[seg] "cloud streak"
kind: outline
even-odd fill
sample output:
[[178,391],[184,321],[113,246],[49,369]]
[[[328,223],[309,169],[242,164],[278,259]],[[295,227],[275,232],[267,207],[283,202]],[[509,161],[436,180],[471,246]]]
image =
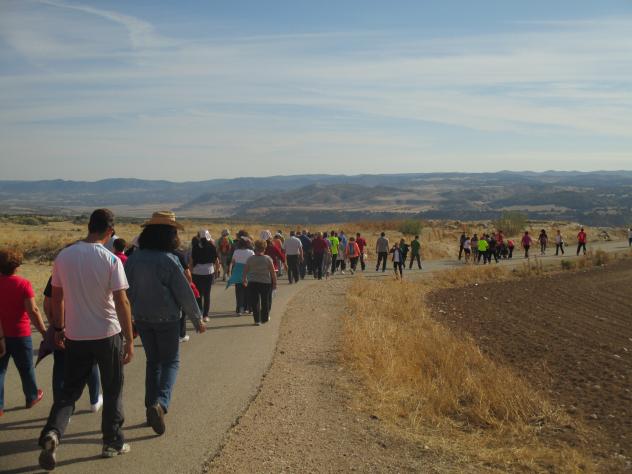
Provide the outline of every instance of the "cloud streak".
[[[41,147],[40,152],[75,155],[51,136],[79,131],[80,148],[99,150],[90,136],[100,135],[115,140],[136,133],[142,145],[131,145],[131,137],[112,147],[116,155],[129,157],[157,152],[150,139],[153,132],[171,152],[179,147],[190,151],[191,161],[197,163],[204,155],[203,150],[213,150],[213,155],[277,157],[281,170],[293,159],[313,160],[320,142],[323,163],[351,157],[362,167],[363,157],[392,151],[406,162],[416,156],[453,156],[468,168],[467,146],[460,147],[453,137],[490,150],[490,156],[506,154],[516,142],[539,140],[541,153],[570,157],[575,149],[586,158],[609,138],[619,148],[605,152],[627,154],[632,146],[632,57],[628,54],[632,46],[632,18],[604,19],[581,22],[543,22],[521,25],[519,31],[472,35],[423,37],[385,30],[269,35],[246,34],[232,38],[207,36],[166,37],[159,26],[131,15],[59,0],[41,0],[12,6],[0,21],[0,36],[8,47],[0,49],[0,56],[18,55],[29,67],[0,70],[1,142],[18,155],[22,152],[34,157],[38,147],[20,145],[15,137],[36,135],[55,144]],[[241,137],[249,137],[249,145],[233,143]]]

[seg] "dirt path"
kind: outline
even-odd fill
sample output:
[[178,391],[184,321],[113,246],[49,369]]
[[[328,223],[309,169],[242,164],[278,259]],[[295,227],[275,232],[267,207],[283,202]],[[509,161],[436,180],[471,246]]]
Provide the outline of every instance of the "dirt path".
[[578,417],[599,435],[589,445],[595,455],[604,457],[623,456],[632,461],[632,301],[629,293],[632,282],[632,261],[623,261],[618,263],[585,271],[514,282],[503,282],[438,292],[431,297],[433,315],[456,331],[472,335],[481,349],[492,357],[512,366],[534,386],[542,387],[552,400],[574,417]]
[[350,374],[340,368],[338,362],[342,303],[348,280],[338,279],[302,291],[293,301],[284,318],[274,362],[263,383],[259,394],[231,432],[221,453],[205,467],[205,472],[267,473],[286,472],[430,472],[430,457],[421,446],[411,444],[385,431],[378,420],[353,408],[344,387],[355,383]]

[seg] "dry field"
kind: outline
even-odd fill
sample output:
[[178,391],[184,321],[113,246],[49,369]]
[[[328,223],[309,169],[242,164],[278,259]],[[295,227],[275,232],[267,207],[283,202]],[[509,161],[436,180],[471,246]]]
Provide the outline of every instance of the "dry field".
[[[24,253],[26,262],[19,271],[32,282],[37,294],[41,295],[50,273],[50,265],[55,256],[64,246],[85,236],[87,224],[86,220],[77,220],[61,217],[6,217],[0,217],[1,230],[0,235],[0,248],[12,247],[20,249]],[[458,253],[458,240],[462,231],[473,233],[491,232],[494,225],[490,222],[459,222],[425,221],[421,223],[422,260],[430,260],[455,258]],[[366,221],[347,223],[335,223],[310,227],[310,231],[344,230],[348,236],[360,231],[368,241],[369,260],[372,260],[376,241],[383,230],[392,242],[403,238],[409,243],[414,236],[402,234],[398,229],[402,227],[402,221],[386,221]],[[253,235],[258,235],[261,230],[268,229],[275,231],[280,229],[287,234],[291,229],[302,230],[302,226],[291,226],[280,224],[260,224],[233,222],[227,223],[214,220],[190,219],[180,220],[186,229],[180,234],[185,247],[198,230],[202,228],[208,229],[214,237],[218,237],[224,228],[228,228],[234,233],[240,229],[245,229]],[[141,230],[142,219],[128,219],[116,224],[116,234],[130,242]],[[577,225],[554,223],[535,223],[531,225],[533,232],[542,227],[549,229],[560,228],[569,241],[576,234]],[[598,240],[600,230],[587,228],[589,238],[593,241]],[[611,237],[620,239],[624,238],[622,230],[609,230]]]
[[445,471],[494,472],[618,472],[632,467],[630,455],[629,378],[632,374],[627,354],[632,351],[632,334],[629,330],[632,305],[626,298],[632,265],[627,258],[608,267],[588,268],[594,263],[602,265],[604,256],[586,258],[580,271],[564,272],[560,269],[544,278],[541,269],[512,271],[494,266],[464,268],[433,275],[432,280],[377,282],[359,279],[347,295],[347,316],[344,322],[342,362],[360,375],[363,383],[356,393],[356,404],[387,421],[393,430],[439,454],[446,464]]

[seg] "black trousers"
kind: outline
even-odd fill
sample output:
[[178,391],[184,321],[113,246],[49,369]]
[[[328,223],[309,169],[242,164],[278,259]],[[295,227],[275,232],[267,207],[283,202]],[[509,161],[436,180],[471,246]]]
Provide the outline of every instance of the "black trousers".
[[411,254],[409,266],[409,269],[412,269],[413,263],[416,259],[418,266],[419,267],[417,268],[422,269],[422,266],[420,260],[420,256],[419,254],[415,255],[416,254]]
[[564,244],[562,243],[558,243],[560,244],[556,244],[556,253],[555,255],[557,256],[561,250],[562,255],[564,255]]
[[103,444],[120,449],[124,442],[124,436],[122,430],[124,419],[122,400],[123,376],[122,351],[123,341],[120,333],[108,338],[96,340],[84,340],[78,341],[66,340],[64,386],[59,400],[54,402],[49,415],[48,420],[40,436],[40,447],[45,434],[51,431],[55,432],[61,441],[69,421],[75,409],[75,402],[80,398],[96,362],[99,368],[103,393],[103,408],[101,429],[103,434]]
[[461,244],[459,248],[458,260],[461,260],[462,258],[462,256],[464,248],[462,244]]
[[322,254],[315,254],[314,253],[312,262],[313,266],[313,270],[314,278],[321,279],[322,279],[323,273],[323,259],[324,255]]
[[303,259],[304,260],[300,263],[299,268],[300,278],[303,280],[306,274],[311,274],[312,272],[312,257],[311,252],[304,252]]
[[403,263],[401,262],[393,262],[394,273],[397,275],[398,271],[401,278],[402,276],[403,278]]
[[245,311],[249,309],[247,298],[247,288],[240,283],[235,284],[236,306],[236,312]]
[[288,277],[290,283],[294,282],[298,282],[300,278],[299,269],[299,255],[287,255]]
[[583,249],[583,253],[586,254],[586,244],[584,243],[578,243],[577,250],[577,255],[579,255],[581,249]]
[[259,322],[264,323],[269,320],[269,313],[271,308],[272,294],[272,284],[268,283],[248,282],[247,291],[249,304],[252,310],[255,323]]
[[363,251],[361,251],[359,257],[361,266],[361,270],[364,271],[366,267],[366,265]]
[[203,317],[208,317],[210,309],[210,303],[211,289],[213,282],[214,275],[199,275],[193,274],[192,277],[194,283],[198,289],[200,296],[197,300],[199,308],[203,315]]
[[530,247],[531,246],[527,245],[525,247],[524,245],[525,257],[526,258],[530,257],[529,256],[529,251]]
[[378,252],[378,259],[376,265],[376,271],[378,271],[381,263],[382,265],[382,270],[384,273],[387,263],[388,252]]
[[332,254],[331,272],[332,276],[335,272],[337,264],[337,254]]
[[355,270],[356,270],[359,257],[350,257],[350,264],[351,270],[355,272]]

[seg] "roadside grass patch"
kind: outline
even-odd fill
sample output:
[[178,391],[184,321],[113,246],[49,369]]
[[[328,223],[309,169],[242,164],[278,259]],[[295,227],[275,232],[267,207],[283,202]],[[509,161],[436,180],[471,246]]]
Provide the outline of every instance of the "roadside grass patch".
[[472,470],[511,471],[551,471],[574,472],[594,469],[595,464],[576,447],[550,436],[543,438],[542,434],[570,428],[576,433],[581,433],[581,428],[574,426],[568,416],[550,404],[544,396],[507,367],[497,363],[482,353],[471,338],[458,336],[432,318],[425,306],[425,296],[434,289],[517,278],[515,273],[494,266],[484,267],[466,267],[433,275],[430,280],[377,282],[359,278],[347,293],[347,313],[343,323],[342,361],[361,378],[362,388],[356,394],[363,409],[395,426],[447,459],[453,459],[456,466],[479,466]]

